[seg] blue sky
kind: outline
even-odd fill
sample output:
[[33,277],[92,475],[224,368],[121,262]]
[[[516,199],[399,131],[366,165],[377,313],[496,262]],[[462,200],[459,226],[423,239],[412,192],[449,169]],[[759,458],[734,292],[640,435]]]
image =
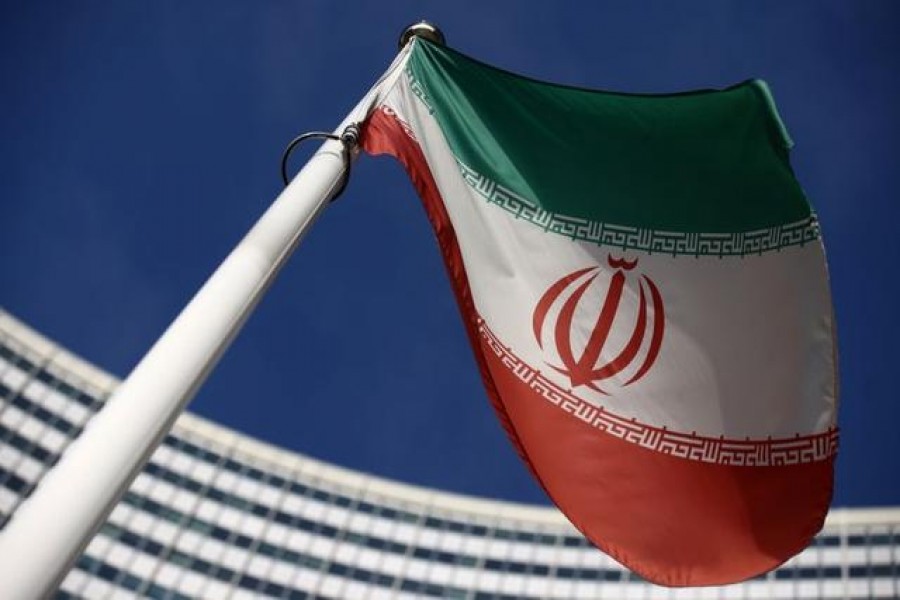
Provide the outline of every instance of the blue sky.
[[[123,377],[279,191],[278,161],[284,144],[297,132],[333,127],[391,61],[402,26],[425,16],[442,27],[454,49],[528,76],[574,85],[630,92],[667,92],[726,86],[755,76],[768,80],[796,146],[792,157],[795,171],[820,216],[828,253],[840,342],[842,435],[835,505],[900,505],[900,404],[895,384],[897,352],[898,170],[900,163],[900,5],[894,2],[470,2],[436,3],[425,12],[419,2],[359,3],[218,0],[211,2],[149,2],[7,3],[0,11],[0,226],[0,305],[77,353]],[[445,489],[530,502],[547,502],[512,450],[487,402],[428,223],[405,175],[390,159],[361,157],[347,191],[316,224],[192,406],[193,411],[269,441],[346,466]]]

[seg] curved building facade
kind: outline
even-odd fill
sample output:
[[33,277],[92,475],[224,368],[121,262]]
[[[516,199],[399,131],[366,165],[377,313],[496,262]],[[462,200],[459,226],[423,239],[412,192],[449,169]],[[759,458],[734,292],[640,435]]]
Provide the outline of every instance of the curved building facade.
[[[62,584],[58,598],[232,598],[454,598],[467,599],[624,598],[900,598],[900,508],[832,509],[825,527],[809,548],[772,573],[738,585],[696,589],[668,589],[644,582],[589,544],[555,509],[464,496],[405,484],[345,469],[272,446],[187,413],[181,417]],[[0,311],[0,529],[4,526],[71,441],[77,437],[117,384],[116,379],[49,341],[7,313]]]

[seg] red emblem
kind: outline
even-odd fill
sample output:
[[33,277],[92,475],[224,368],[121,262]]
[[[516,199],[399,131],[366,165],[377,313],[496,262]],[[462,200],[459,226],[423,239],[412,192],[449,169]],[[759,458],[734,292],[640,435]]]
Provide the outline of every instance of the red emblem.
[[[623,258],[617,259],[608,255],[608,265],[615,270],[595,325],[580,356],[576,359],[572,344],[572,329],[574,317],[580,301],[599,273],[601,267],[590,267],[568,274],[549,287],[536,305],[533,315],[534,334],[540,347],[544,348],[542,333],[547,315],[564,293],[574,287],[562,304],[555,324],[553,338],[562,366],[549,365],[569,378],[573,387],[584,385],[604,394],[608,394],[599,387],[599,383],[622,372],[637,360],[649,329],[650,341],[639,367],[623,385],[627,386],[643,377],[657,358],[663,338],[665,319],[662,297],[653,281],[645,275],[638,278],[639,305],[633,331],[627,343],[618,355],[610,361],[599,364],[619,308],[626,282],[626,274],[637,266],[637,259],[629,262]],[[648,327],[648,294],[653,308],[652,326]]]

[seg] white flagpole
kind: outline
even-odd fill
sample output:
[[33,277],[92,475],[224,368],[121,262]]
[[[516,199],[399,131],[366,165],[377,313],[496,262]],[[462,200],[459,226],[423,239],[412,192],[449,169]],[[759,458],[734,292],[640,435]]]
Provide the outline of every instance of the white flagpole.
[[[330,140],[324,143],[198,292],[61,457],[57,465],[44,476],[30,497],[18,507],[0,536],[0,600],[31,600],[52,596],[71,567],[225,351],[290,254],[339,187],[345,171],[342,143]],[[390,68],[336,131],[342,133],[347,125],[362,121],[399,74],[409,46],[399,54]]]

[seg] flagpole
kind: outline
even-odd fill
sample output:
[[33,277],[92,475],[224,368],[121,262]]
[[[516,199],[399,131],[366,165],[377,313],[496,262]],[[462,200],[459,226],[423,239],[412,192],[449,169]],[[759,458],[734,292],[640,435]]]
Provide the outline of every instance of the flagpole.
[[[296,246],[341,185],[356,151],[354,138],[348,152],[341,141],[326,141],[223,262],[104,405],[16,511],[0,535],[0,597],[4,600],[30,600],[51,596],[99,528],[223,354]],[[361,122],[402,70],[398,68],[407,50],[402,50],[384,76],[352,111],[336,131],[341,134],[350,125]]]

